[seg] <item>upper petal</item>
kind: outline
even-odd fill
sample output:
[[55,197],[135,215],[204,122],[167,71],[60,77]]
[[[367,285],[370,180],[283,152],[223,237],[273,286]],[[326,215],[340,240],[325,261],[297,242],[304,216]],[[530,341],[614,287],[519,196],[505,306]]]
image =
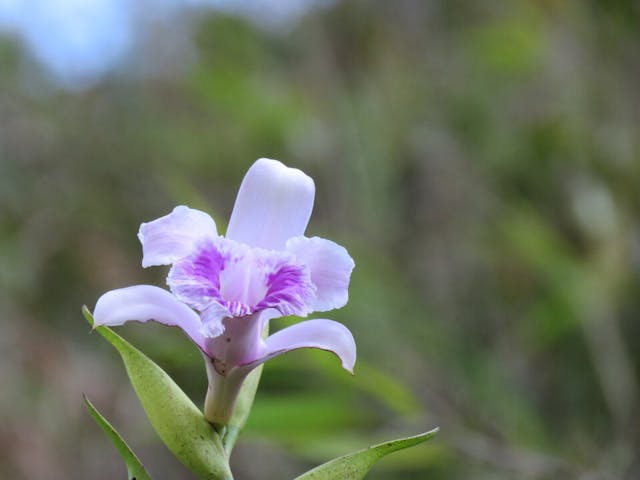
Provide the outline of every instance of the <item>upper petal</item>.
[[130,321],[146,322],[153,321],[166,325],[180,327],[203,351],[205,347],[204,337],[201,331],[202,323],[199,316],[187,306],[178,300],[169,292],[158,287],[147,285],[138,285],[105,292],[98,300],[93,313],[94,317],[94,326],[118,326]]
[[204,212],[184,206],[177,206],[171,213],[148,223],[142,223],[139,230],[138,237],[142,245],[143,251],[142,266],[146,268],[150,266],[171,264],[176,260],[185,256],[190,252],[195,243],[205,238],[212,238],[218,236],[214,220]]
[[325,311],[342,307],[348,302],[348,288],[351,274],[355,264],[345,248],[329,240],[317,237],[308,238],[304,237],[296,237],[289,240],[286,245],[287,250],[295,255],[298,260],[306,264],[310,271],[311,280],[317,288],[315,301],[313,305],[313,311]]
[[309,221],[314,201],[315,187],[312,179],[298,169],[288,168],[279,161],[262,158],[256,161],[248,171],[242,182],[228,226],[226,237],[256,247],[278,250],[284,249],[285,243],[289,238],[303,234]]
[[323,319],[316,319],[298,323],[277,332],[266,339],[260,357],[251,362],[248,366],[252,368],[275,356],[300,348],[315,348],[329,351],[338,356],[344,368],[352,373],[356,358],[356,344],[350,331],[343,325],[335,321]]

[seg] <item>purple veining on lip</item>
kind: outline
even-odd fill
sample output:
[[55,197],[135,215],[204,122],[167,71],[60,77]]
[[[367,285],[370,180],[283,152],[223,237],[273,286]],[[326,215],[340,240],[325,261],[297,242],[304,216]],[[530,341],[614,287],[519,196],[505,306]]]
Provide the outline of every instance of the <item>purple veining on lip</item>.
[[315,288],[311,282],[309,276],[308,269],[301,265],[291,264],[283,264],[278,269],[267,276],[266,283],[268,288],[267,293],[263,300],[256,305],[256,309],[260,310],[272,307],[277,309],[284,315],[291,315],[306,316],[310,310],[309,306],[314,299]]
[[222,299],[220,295],[220,274],[224,269],[229,260],[229,254],[226,255],[210,241],[201,242],[200,248],[190,255],[176,262],[171,269],[167,278],[167,283],[176,297],[191,307],[202,311],[213,301]]
[[218,326],[208,332],[223,332],[221,321],[223,317],[244,317],[268,308],[275,308],[283,315],[307,316],[315,294],[315,287],[311,281],[308,269],[305,265],[296,263],[292,255],[282,252],[253,248],[222,238],[201,242],[193,253],[174,263],[168,277],[167,282],[175,296],[188,305],[202,312],[209,312],[208,320],[216,322]]

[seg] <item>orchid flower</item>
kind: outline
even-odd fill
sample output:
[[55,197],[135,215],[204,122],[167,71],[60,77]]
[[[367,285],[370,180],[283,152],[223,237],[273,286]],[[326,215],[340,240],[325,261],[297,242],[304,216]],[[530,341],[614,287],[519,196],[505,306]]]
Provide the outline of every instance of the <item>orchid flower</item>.
[[259,159],[248,171],[241,185],[225,236],[218,235],[214,220],[206,213],[180,205],[167,215],[140,226],[138,237],[143,249],[142,267],[172,265],[166,281],[170,291],[155,286],[140,285],[109,291],[100,297],[94,309],[95,325],[118,326],[128,321],[153,322],[179,327],[197,345],[204,355],[209,383],[203,415],[214,425],[226,425],[230,420],[241,385],[249,372],[270,358],[300,348],[316,348],[334,352],[346,370],[352,372],[356,356],[356,346],[351,332],[340,323],[325,319],[307,320],[281,330],[264,339],[262,334],[269,319],[287,315],[305,316],[315,311],[325,311],[344,306],[348,298],[348,287],[354,263],[345,248],[323,238],[303,236],[313,208],[315,188],[312,179],[299,170],[287,167],[275,160]]

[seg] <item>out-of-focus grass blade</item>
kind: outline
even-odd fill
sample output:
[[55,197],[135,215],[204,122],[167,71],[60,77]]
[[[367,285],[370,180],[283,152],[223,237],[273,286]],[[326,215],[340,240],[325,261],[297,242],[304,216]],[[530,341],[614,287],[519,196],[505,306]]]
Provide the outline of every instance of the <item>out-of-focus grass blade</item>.
[[[166,372],[145,355],[107,327],[100,326],[94,329],[116,348],[124,363],[130,380],[151,424],[163,442],[184,465],[201,478],[207,480],[233,480],[228,462],[228,458],[219,435],[206,420],[202,413]],[[93,316],[84,306],[83,313],[88,322],[93,326]]]
[[428,432],[414,436],[395,440],[387,442],[337,458],[319,466],[296,478],[295,480],[362,480],[366,474],[379,459],[393,452],[419,444],[431,438],[440,430],[436,428]]
[[334,359],[319,352],[310,350],[303,353],[313,367],[319,370],[334,381],[356,388],[370,395],[400,415],[409,415],[420,411],[421,407],[408,388],[391,375],[368,363],[362,359],[358,359],[355,376],[344,375],[344,371],[335,368]]
[[138,458],[121,436],[109,422],[97,410],[85,395],[83,395],[85,403],[90,414],[94,420],[108,436],[118,451],[121,457],[125,462],[128,473],[128,480],[151,480],[151,478]]

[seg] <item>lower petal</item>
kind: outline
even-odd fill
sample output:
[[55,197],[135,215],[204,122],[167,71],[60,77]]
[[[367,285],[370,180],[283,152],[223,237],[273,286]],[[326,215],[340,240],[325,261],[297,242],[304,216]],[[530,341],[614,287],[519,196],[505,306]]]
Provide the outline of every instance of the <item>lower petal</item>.
[[269,359],[281,354],[300,348],[313,348],[325,350],[334,353],[341,361],[343,368],[352,373],[356,358],[356,345],[352,334],[345,326],[335,321],[323,319],[316,319],[298,323],[277,332],[266,339],[260,357],[250,363],[250,367],[253,368]]
[[203,350],[205,346],[205,337],[201,331],[202,323],[199,316],[186,305],[178,300],[169,292],[158,287],[147,285],[138,285],[110,291],[104,294],[98,299],[94,311],[94,326],[118,326],[130,321],[144,322],[153,321],[170,326],[176,326],[182,329],[193,342]]

